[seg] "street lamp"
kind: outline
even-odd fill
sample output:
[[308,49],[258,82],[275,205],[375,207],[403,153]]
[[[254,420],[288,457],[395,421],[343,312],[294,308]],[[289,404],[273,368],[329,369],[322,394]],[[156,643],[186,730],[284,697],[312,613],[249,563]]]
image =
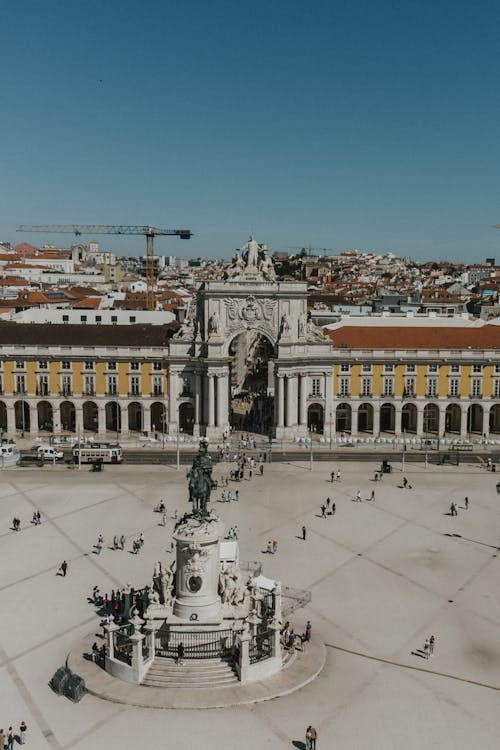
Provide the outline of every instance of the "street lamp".
[[177,448],[176,463],[176,467],[178,471],[180,468],[180,432],[182,432],[181,428],[180,427],[178,422],[177,425]]

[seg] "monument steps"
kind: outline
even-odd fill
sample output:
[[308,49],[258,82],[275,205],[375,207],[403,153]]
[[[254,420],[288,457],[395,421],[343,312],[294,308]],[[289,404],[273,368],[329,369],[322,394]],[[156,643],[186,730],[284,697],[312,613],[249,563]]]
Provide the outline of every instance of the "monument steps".
[[156,657],[141,685],[154,687],[205,688],[224,687],[238,683],[237,677],[230,663],[216,659],[204,660],[185,660],[183,665],[177,665],[173,659]]

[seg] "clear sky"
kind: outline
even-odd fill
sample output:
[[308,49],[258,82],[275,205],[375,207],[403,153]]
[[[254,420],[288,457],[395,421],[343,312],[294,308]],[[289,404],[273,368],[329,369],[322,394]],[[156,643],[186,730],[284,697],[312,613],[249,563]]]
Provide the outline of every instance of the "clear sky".
[[[188,256],[228,256],[253,233],[273,251],[299,247],[388,250],[420,260],[432,258],[476,262],[492,255],[500,259],[500,232],[490,228],[500,220],[500,5],[497,0],[333,1],[256,0],[252,2],[176,0],[21,0],[1,5],[0,240],[71,244],[71,236],[16,234],[17,224],[62,223],[144,224],[167,228],[188,227],[197,235],[189,243],[170,237],[156,240],[158,252]],[[144,252],[143,238],[101,237],[101,246],[124,255]]]

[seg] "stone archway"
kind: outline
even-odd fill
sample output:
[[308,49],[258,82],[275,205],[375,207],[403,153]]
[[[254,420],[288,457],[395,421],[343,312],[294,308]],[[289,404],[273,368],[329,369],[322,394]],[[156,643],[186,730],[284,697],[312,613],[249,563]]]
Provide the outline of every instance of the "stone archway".
[[40,401],[37,405],[38,430],[41,431],[53,432],[53,412],[52,405],[47,401]]
[[417,433],[417,408],[415,404],[412,403],[408,403],[403,406],[402,411],[401,422],[402,432]]
[[158,432],[165,433],[167,429],[167,411],[164,403],[160,402],[154,402],[151,406],[150,414],[151,416],[151,428],[153,432]]
[[98,432],[98,408],[96,404],[92,401],[88,401],[83,404],[82,412],[83,418],[83,429],[87,431]]
[[231,425],[235,429],[266,435],[272,434],[274,423],[274,399],[272,395],[274,380],[273,368],[275,353],[275,347],[267,336],[257,330],[240,331],[229,343],[228,353],[231,358],[230,373],[231,399]]
[[324,409],[322,405],[318,403],[314,403],[309,405],[307,413],[308,430],[312,432],[319,433],[324,433]]
[[108,402],[105,407],[105,412],[106,432],[115,432],[117,433],[121,431],[121,408],[117,401],[112,402]]
[[473,404],[468,408],[467,417],[467,430],[468,434],[474,433],[475,434],[482,434],[483,426],[483,407],[479,404]]
[[451,404],[446,408],[445,417],[445,432],[460,434],[461,432],[461,407],[457,404]]
[[381,406],[380,413],[380,432],[395,432],[395,419],[396,411],[394,405],[390,403],[386,403]]
[[60,406],[60,416],[61,426],[63,431],[75,432],[76,428],[76,412],[75,407],[73,403],[69,401],[63,401]]
[[423,412],[423,428],[424,434],[438,434],[439,430],[439,410],[437,405],[433,403],[430,403],[425,405]]
[[373,433],[373,406],[369,403],[363,403],[359,406],[358,413],[358,432],[364,432]]
[[141,432],[144,428],[143,427],[143,420],[142,407],[139,402],[131,402],[128,407],[129,429],[131,431]]
[[496,434],[500,433],[500,404],[496,404],[491,407],[489,417],[489,429],[490,433],[496,433]]
[[14,408],[15,414],[15,423],[16,429],[21,431],[22,433],[30,431],[30,412],[29,405],[25,400],[15,402]]
[[190,402],[182,402],[179,408],[179,424],[180,430],[184,433],[192,435],[194,427],[194,405]]
[[0,402],[0,430],[3,431],[7,431],[7,408],[5,402],[1,401]]
[[347,432],[351,432],[352,426],[352,411],[351,406],[347,403],[342,403],[337,406],[336,411],[336,432],[340,433]]

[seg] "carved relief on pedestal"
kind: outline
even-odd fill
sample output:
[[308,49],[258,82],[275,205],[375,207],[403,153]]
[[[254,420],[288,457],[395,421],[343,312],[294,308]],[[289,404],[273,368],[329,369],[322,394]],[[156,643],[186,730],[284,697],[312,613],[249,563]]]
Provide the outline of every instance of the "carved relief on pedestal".
[[254,295],[250,295],[244,299],[224,298],[224,302],[226,313],[226,325],[227,329],[245,328],[250,329],[256,327],[263,328],[272,333],[275,326],[275,322],[277,303],[275,299],[258,300]]

